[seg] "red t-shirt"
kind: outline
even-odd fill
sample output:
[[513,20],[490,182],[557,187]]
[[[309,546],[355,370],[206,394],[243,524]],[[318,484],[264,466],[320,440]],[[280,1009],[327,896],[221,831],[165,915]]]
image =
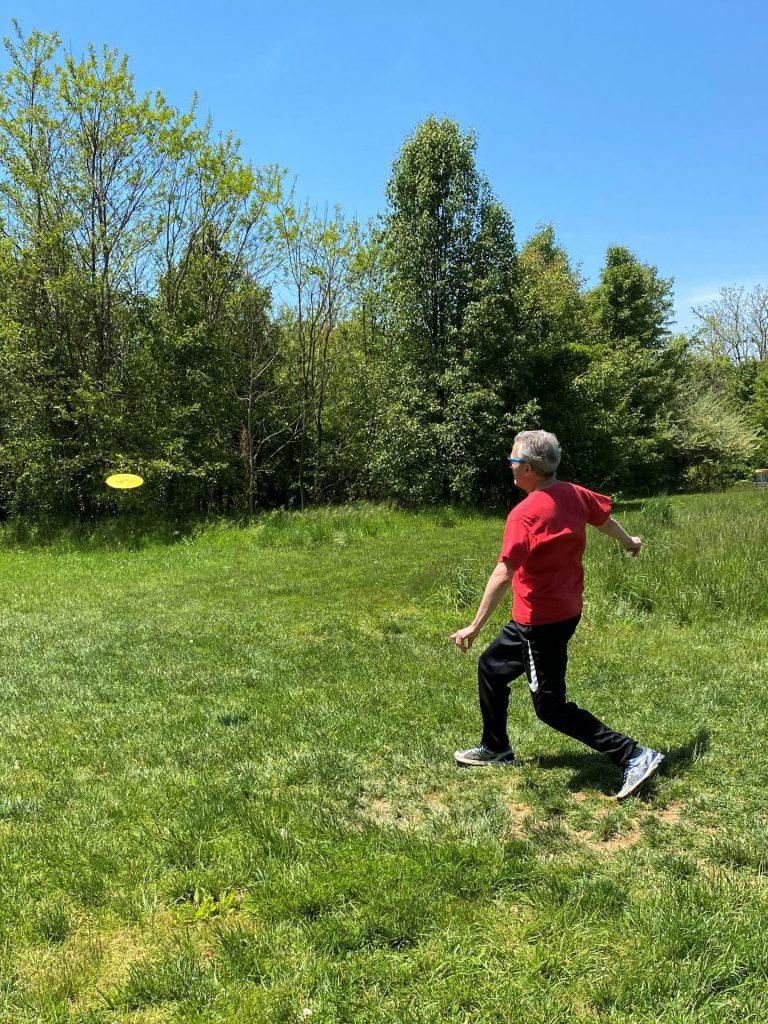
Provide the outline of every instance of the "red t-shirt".
[[575,484],[562,481],[556,481],[547,487],[532,492],[510,512],[506,524],[499,561],[504,561],[514,574],[512,584],[514,598],[512,616],[514,620],[526,625],[537,625],[562,621],[580,614],[583,604],[583,555],[586,544],[586,524],[602,526],[611,514],[611,499]]

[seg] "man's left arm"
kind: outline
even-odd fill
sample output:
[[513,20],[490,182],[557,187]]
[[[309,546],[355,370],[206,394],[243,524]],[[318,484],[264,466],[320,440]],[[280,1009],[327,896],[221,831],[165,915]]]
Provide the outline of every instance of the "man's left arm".
[[456,631],[450,638],[464,653],[470,648],[487,620],[508,592],[513,573],[502,559],[496,566],[488,579],[483,596],[474,619],[470,625]]
[[629,535],[617,521],[609,516],[607,520],[599,526],[595,527],[598,531],[606,535],[619,542],[620,545],[634,557],[639,553],[643,543],[641,537]]

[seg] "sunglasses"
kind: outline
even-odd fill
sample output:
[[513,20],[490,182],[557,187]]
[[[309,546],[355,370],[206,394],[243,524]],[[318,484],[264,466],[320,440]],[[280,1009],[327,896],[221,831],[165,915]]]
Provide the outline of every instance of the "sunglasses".
[[508,465],[519,464],[526,464],[528,461],[517,457],[507,456],[506,459]]

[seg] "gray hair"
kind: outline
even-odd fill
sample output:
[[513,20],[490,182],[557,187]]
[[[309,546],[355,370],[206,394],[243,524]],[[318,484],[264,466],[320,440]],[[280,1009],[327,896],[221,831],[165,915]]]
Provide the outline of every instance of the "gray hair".
[[532,430],[519,432],[514,439],[514,444],[519,445],[518,452],[519,457],[528,463],[536,473],[544,477],[554,477],[561,458],[561,449],[557,438],[553,433],[542,430]]

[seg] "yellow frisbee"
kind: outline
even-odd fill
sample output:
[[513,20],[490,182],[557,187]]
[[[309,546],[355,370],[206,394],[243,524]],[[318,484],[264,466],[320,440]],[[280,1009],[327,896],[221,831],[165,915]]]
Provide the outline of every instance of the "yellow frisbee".
[[144,482],[143,478],[135,474],[123,473],[109,475],[104,482],[109,486],[116,489],[132,489],[140,487]]

